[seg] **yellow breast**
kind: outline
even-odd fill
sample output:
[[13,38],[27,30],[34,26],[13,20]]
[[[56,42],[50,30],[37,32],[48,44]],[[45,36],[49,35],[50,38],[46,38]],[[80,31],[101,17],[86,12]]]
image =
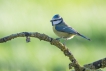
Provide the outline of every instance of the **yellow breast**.
[[67,33],[58,31],[55,29],[55,26],[53,26],[53,30],[56,35],[62,38],[69,38],[70,39],[74,37],[74,34]]

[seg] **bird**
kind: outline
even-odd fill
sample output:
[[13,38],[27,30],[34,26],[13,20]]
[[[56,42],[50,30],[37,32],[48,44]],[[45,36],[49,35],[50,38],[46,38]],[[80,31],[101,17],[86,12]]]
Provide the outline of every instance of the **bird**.
[[81,34],[74,29],[70,26],[65,23],[63,19],[59,14],[55,14],[52,18],[53,19],[49,21],[52,23],[54,33],[58,36],[60,37],[56,39],[59,40],[62,38],[67,40],[71,39],[76,35],[77,35],[90,41],[90,39]]

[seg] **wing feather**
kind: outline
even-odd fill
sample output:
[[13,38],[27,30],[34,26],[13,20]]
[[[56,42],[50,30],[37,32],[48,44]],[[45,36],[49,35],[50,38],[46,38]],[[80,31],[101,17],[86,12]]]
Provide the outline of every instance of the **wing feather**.
[[77,30],[76,32],[72,27],[64,26],[55,26],[55,29],[58,31],[68,33],[73,34],[77,34]]

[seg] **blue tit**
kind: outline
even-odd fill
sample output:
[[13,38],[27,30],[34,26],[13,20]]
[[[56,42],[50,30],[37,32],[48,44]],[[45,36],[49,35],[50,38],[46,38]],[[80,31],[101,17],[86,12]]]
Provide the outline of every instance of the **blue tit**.
[[51,21],[53,28],[54,33],[61,38],[65,38],[67,40],[72,38],[76,35],[80,36],[88,40],[90,40],[90,39],[84,36],[75,30],[71,27],[67,25],[64,21],[62,17],[59,16],[59,14],[55,14],[57,15],[54,15]]

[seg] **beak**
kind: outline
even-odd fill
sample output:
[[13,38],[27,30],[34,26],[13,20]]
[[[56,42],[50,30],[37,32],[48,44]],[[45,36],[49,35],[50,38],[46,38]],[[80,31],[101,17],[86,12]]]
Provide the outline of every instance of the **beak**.
[[50,21],[52,24],[53,27],[53,20],[50,20]]
[[51,23],[53,20],[50,20]]

